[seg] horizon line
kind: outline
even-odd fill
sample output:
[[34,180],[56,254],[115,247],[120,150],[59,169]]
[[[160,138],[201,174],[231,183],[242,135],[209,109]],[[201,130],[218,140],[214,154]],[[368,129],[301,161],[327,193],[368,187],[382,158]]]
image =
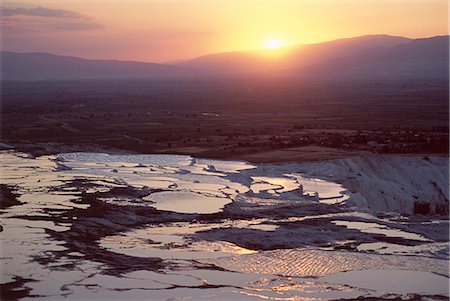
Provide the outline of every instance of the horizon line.
[[[258,48],[252,48],[237,50],[223,51],[203,54],[199,55],[189,58],[180,58],[171,60],[157,61],[149,61],[129,59],[109,58],[102,58],[86,57],[75,55],[56,53],[52,52],[38,51],[16,51],[4,49],[0,49],[1,52],[11,52],[21,54],[46,54],[64,57],[70,57],[88,60],[118,61],[125,62],[129,62],[144,63],[153,64],[172,65],[179,60],[180,62],[194,60],[198,58],[207,56],[220,54],[235,53],[257,51],[273,51],[274,49],[269,49],[262,47]],[[387,34],[381,33],[376,34],[369,34],[354,36],[344,37],[317,42],[309,43],[296,43],[284,45],[275,49],[277,50],[285,49],[293,47],[305,46],[310,45],[314,45],[342,40],[366,37],[375,36],[385,36],[408,39],[409,40],[416,40],[432,38],[437,37],[443,37],[445,36],[450,37],[450,33],[442,34],[438,34],[430,36],[422,37],[411,37],[396,35]]]

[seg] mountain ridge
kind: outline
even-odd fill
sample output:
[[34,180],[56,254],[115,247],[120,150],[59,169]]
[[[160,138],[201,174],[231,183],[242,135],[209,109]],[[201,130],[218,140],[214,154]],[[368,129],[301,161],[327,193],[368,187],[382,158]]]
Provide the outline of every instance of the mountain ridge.
[[358,37],[333,40],[321,43],[287,46],[281,49],[216,53],[183,61],[177,64],[165,64],[127,60],[89,59],[63,55],[58,55],[41,52],[19,53],[1,50],[0,56],[2,69],[1,80],[60,80],[83,79],[131,79],[135,78],[154,79],[212,77],[221,77],[251,75],[330,78],[338,76],[352,78],[382,78],[409,77],[444,78],[448,77],[448,44],[449,36],[438,36],[427,38],[411,39],[402,37],[385,35],[367,35]]
[[153,63],[134,61],[108,60],[85,59],[77,57],[53,54],[41,52],[23,53],[19,53],[7,51],[0,52],[2,79],[17,80],[44,80],[67,79],[89,79],[102,78],[106,79],[121,78],[169,78],[183,75],[187,76],[190,73],[182,67]]

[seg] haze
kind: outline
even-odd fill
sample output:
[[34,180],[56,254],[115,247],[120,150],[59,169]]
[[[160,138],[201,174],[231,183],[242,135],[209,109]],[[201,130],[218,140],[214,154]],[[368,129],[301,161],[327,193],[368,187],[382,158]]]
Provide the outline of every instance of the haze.
[[445,1],[402,2],[372,1],[349,2],[345,1],[317,2],[299,1],[295,2],[289,1],[284,3],[264,1],[217,1],[121,2],[97,1],[93,2],[77,1],[24,1],[20,3],[8,1],[1,4],[2,18],[2,50],[21,52],[44,52],[98,59],[114,59],[156,62],[164,62],[194,58],[202,55],[220,52],[264,48],[268,41],[273,40],[279,41],[283,45],[314,43],[341,38],[380,33],[411,38],[427,37],[448,34],[447,15],[449,4]]

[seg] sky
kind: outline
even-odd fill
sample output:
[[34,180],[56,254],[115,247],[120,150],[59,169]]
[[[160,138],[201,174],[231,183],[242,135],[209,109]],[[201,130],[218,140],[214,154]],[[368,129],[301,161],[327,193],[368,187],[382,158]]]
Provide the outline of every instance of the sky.
[[1,50],[24,52],[44,52],[98,59],[114,59],[156,62],[164,62],[188,59],[213,53],[264,48],[270,41],[283,45],[315,43],[342,38],[373,34],[385,34],[415,38],[448,34],[448,2],[444,0],[403,1],[389,0],[328,0],[293,1],[223,0],[174,0],[158,1],[151,0],[109,1],[103,0],[91,1],[85,0],[4,1],[0,4],[1,16]]

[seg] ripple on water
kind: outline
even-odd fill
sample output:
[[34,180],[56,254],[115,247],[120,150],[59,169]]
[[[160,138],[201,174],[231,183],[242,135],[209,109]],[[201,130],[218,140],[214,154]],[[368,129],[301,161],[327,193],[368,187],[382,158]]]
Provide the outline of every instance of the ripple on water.
[[[51,239],[47,230],[65,231],[72,226],[72,220],[62,224],[46,220],[49,216],[45,209],[52,208],[52,215],[76,208],[84,209],[90,205],[78,203],[80,196],[77,188],[64,185],[76,179],[98,184],[86,192],[106,191],[113,187],[141,186],[178,190],[155,193],[145,198],[156,209],[187,213],[200,213],[205,214],[218,212],[234,198],[244,198],[237,194],[248,192],[250,187],[261,190],[270,187],[271,199],[250,198],[241,204],[259,210],[270,204],[289,204],[277,193],[294,191],[301,183],[306,193],[318,192],[320,202],[340,202],[348,198],[340,184],[289,174],[289,169],[259,174],[266,177],[252,178],[252,171],[239,172],[256,167],[243,162],[230,162],[196,159],[186,156],[160,155],[113,155],[89,153],[65,154],[57,156],[62,162],[54,162],[54,156],[43,156],[35,159],[12,152],[1,152],[0,156],[2,168],[0,180],[3,184],[16,186],[22,205],[10,207],[2,213],[2,230],[1,240],[5,281],[12,281],[12,275],[38,280],[29,284],[33,295],[40,295],[44,299],[113,299],[160,299],[183,298],[217,300],[241,300],[244,296],[249,299],[291,300],[295,298],[321,299],[366,296],[369,289],[383,292],[445,294],[448,289],[448,265],[448,245],[429,242],[404,249],[395,245],[383,243],[360,244],[358,250],[414,255],[419,256],[406,256],[305,249],[258,251],[246,249],[225,241],[197,240],[206,237],[194,234],[217,228],[250,228],[267,235],[278,228],[271,216],[245,220],[223,219],[212,222],[172,223],[164,226],[136,230],[103,238],[98,243],[109,251],[133,256],[156,257],[167,259],[182,259],[176,262],[180,270],[157,273],[148,271],[120,276],[108,276],[99,274],[105,267],[99,263],[82,258],[84,253],[72,251],[66,255],[80,258],[73,262],[64,257],[45,266],[36,262],[36,256],[46,255],[50,252],[68,251],[62,241]],[[369,232],[426,241],[424,237],[375,223],[348,222],[341,225]],[[276,222],[288,222],[319,218],[340,219],[344,216],[375,219],[355,212],[344,212],[315,216],[293,216]],[[386,289],[391,283],[382,283],[378,288],[374,280],[364,284],[358,281],[370,279],[397,279],[415,287],[403,289],[398,286]],[[239,273],[198,270],[187,259],[196,259],[196,264],[213,264]],[[171,285],[204,285],[205,283],[231,286],[214,289],[175,287]],[[45,221],[29,221],[20,216],[41,216]],[[437,284],[437,289],[428,290],[419,288],[423,284],[430,288]],[[297,197],[296,192],[284,195]],[[76,263],[76,269],[66,267]]]
[[390,255],[366,254],[352,252],[332,251],[301,249],[286,249],[260,252],[252,254],[205,260],[205,262],[213,264],[229,270],[247,273],[253,273],[272,274],[302,277],[319,277],[345,271],[368,269],[402,269],[426,271],[448,276],[448,269],[447,260],[422,257],[417,257]]

